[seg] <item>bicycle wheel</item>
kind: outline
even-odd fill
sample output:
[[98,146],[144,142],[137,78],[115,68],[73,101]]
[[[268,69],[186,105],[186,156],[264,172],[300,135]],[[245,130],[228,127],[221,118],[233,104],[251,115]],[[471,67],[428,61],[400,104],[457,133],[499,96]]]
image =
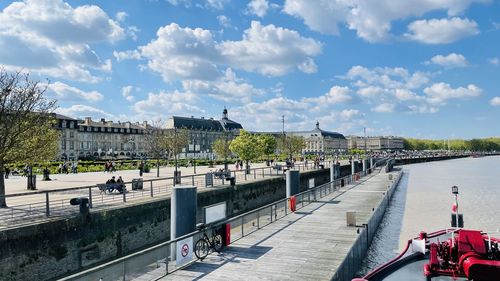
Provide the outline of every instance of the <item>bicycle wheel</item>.
[[202,260],[207,257],[209,250],[209,245],[208,243],[204,238],[200,239],[196,242],[194,252],[197,258],[201,260]]
[[214,250],[218,253],[220,252],[223,246],[222,241],[222,236],[219,234],[215,234],[212,239]]

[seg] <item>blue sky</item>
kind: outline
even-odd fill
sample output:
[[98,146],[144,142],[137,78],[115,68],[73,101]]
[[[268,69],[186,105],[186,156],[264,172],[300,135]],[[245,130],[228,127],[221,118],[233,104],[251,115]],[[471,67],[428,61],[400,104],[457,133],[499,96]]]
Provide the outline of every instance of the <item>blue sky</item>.
[[6,69],[28,71],[36,79],[48,84],[47,96],[58,100],[58,112],[72,117],[130,121],[166,119],[172,115],[219,118],[224,105],[228,108],[230,118],[240,122],[246,129],[268,131],[281,129],[281,116],[285,115],[286,130],[312,129],[318,120],[322,129],[361,135],[365,126],[369,135],[393,135],[422,138],[474,138],[500,135],[500,23],[500,2],[492,0],[287,0],[283,1],[267,0],[157,0],[95,1],[25,0],[27,1],[0,1],[0,65]]

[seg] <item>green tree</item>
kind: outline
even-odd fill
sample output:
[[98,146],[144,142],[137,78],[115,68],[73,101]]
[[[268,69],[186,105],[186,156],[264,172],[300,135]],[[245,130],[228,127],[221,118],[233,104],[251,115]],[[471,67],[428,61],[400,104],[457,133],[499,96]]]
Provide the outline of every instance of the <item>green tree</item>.
[[10,73],[0,68],[0,186],[0,207],[6,207],[5,192],[4,172],[6,164],[17,162],[30,163],[52,159],[57,155],[58,141],[58,134],[53,127],[55,118],[52,113],[56,107],[55,101],[47,99],[45,96],[46,87],[42,87],[39,83],[30,79],[29,74],[18,73]]
[[305,147],[305,141],[303,137],[299,136],[290,135],[286,135],[281,137],[281,139],[277,142],[278,148],[281,152],[282,156],[286,158],[292,158],[297,155],[300,155],[302,151]]
[[231,141],[226,138],[220,138],[215,140],[212,146],[212,149],[215,153],[219,159],[224,159],[225,169],[226,170],[228,169],[227,164],[227,160],[230,156],[231,154],[230,145]]
[[165,143],[166,142],[165,137],[164,130],[165,123],[160,120],[151,122],[151,125],[147,127],[145,136],[144,140],[145,140],[146,151],[150,157],[156,160],[157,173],[157,177],[159,177],[159,166],[160,159],[164,158],[167,149]]
[[257,138],[259,149],[259,153],[261,158],[265,158],[265,160],[269,160],[271,157],[276,151],[277,145],[277,141],[275,137],[269,134],[262,134],[257,136]]
[[180,129],[174,128],[176,129],[170,129],[164,130],[163,135],[164,133],[163,144],[168,154],[169,154],[169,158],[174,157],[175,165],[175,171],[177,174],[178,162],[178,156],[182,151],[185,147],[187,150],[187,146],[189,142],[189,135],[187,129]]
[[240,130],[240,135],[231,142],[229,147],[231,151],[237,155],[241,160],[245,161],[247,173],[251,172],[249,171],[249,161],[256,160],[259,156],[259,144],[256,136],[244,130]]

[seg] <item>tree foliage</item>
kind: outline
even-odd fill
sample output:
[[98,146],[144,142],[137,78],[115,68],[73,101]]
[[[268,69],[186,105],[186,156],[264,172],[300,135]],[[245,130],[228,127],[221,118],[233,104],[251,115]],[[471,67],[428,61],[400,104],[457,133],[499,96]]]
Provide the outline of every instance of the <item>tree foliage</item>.
[[244,130],[240,130],[240,135],[231,142],[229,147],[231,151],[237,155],[241,159],[247,163],[250,161],[257,159],[260,155],[259,154],[259,145],[258,141],[257,136],[250,133]]
[[303,149],[306,147],[305,140],[303,137],[299,136],[290,135],[286,135],[281,137],[277,144],[278,148],[281,152],[282,156],[287,157],[294,157],[301,154]]
[[[30,163],[49,160],[56,157],[58,149],[58,141],[59,137],[58,133],[53,127],[55,120],[53,113],[56,107],[55,101],[45,98],[46,87],[42,87],[39,83],[30,79],[29,74],[18,73],[10,73],[0,68],[0,186],[0,195],[5,195],[4,168],[6,164],[17,162]],[[0,197],[0,207],[6,207],[6,203],[4,198]]]
[[491,138],[477,139],[465,140],[461,139],[439,140],[415,139],[409,138],[405,139],[404,142],[405,149],[410,150],[445,150],[449,149],[452,150],[485,151],[500,151],[500,138],[496,137]]
[[275,137],[269,134],[262,134],[257,136],[258,145],[260,157],[267,159],[271,158],[271,154],[272,156],[276,151],[277,145],[277,141]]
[[219,159],[225,159],[229,158],[231,153],[230,146],[231,141],[228,140],[224,138],[220,138],[215,140],[212,146],[212,149],[215,153]]

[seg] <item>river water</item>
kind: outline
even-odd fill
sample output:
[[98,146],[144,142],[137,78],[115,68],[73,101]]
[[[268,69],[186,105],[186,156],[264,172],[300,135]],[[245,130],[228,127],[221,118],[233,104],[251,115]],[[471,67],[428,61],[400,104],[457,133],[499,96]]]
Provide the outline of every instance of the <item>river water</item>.
[[383,263],[396,256],[405,245],[407,240],[417,236],[420,231],[430,232],[450,227],[451,207],[454,201],[454,197],[451,193],[451,186],[455,185],[459,187],[459,212],[464,214],[464,227],[472,229],[479,229],[485,231],[496,231],[500,226],[500,156],[477,158],[468,158],[407,165],[401,167],[405,172],[374,238],[371,246],[360,270],[361,275],[368,272]]

